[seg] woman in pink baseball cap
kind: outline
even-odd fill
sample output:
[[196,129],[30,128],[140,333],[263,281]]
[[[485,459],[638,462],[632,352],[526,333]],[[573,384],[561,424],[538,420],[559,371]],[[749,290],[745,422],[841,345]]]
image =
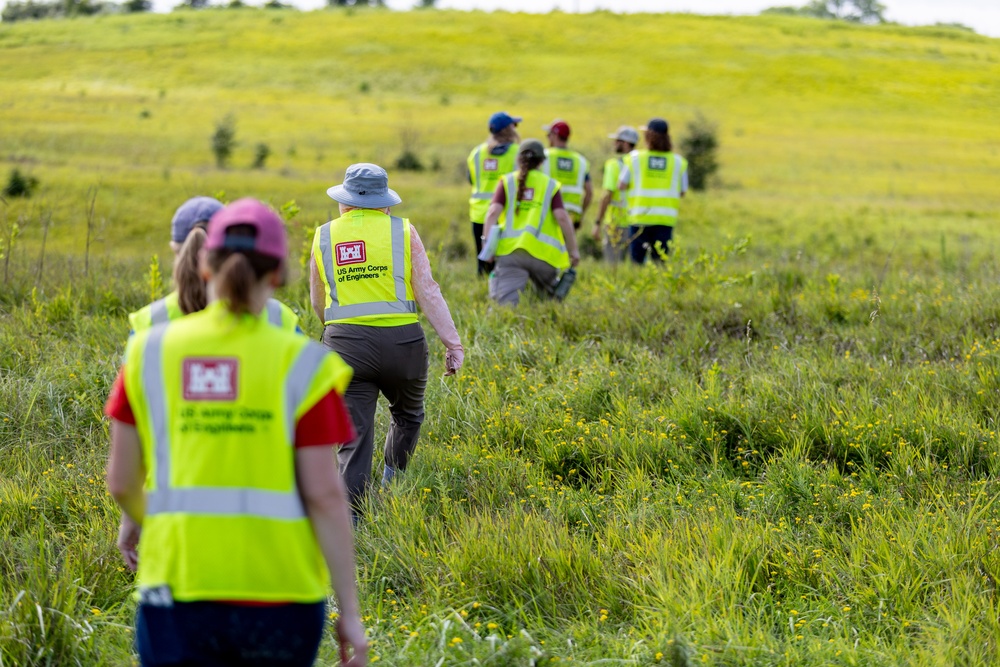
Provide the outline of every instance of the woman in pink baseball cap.
[[137,570],[136,644],[142,665],[204,664],[312,666],[327,622],[326,599],[331,582],[336,595],[342,663],[354,667],[366,664],[367,646],[357,598],[352,531],[345,486],[338,473],[335,448],[356,438],[342,397],[353,372],[339,357],[303,336],[269,325],[260,317],[272,292],[285,281],[288,244],[283,221],[274,211],[256,200],[242,199],[213,214],[198,262],[209,302],[202,311],[136,333],[129,342],[124,363],[104,410],[112,421],[107,486],[124,511],[118,546],[130,567]]

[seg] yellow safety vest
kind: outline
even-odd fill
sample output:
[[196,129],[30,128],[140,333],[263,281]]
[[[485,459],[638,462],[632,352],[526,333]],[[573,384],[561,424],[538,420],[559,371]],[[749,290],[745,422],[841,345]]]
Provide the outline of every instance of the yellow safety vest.
[[556,148],[550,147],[545,150],[546,160],[542,165],[539,170],[557,180],[562,185],[561,190],[564,206],[575,222],[582,216],[582,204],[584,193],[586,177],[589,171],[589,162],[578,152],[563,148]]
[[146,515],[143,523],[137,579],[141,590],[169,586],[174,600],[249,600],[310,603],[325,599],[330,578],[296,483],[294,437],[297,420],[333,389],[343,393],[353,375],[350,366],[318,344],[250,316],[233,316],[219,300],[200,312],[139,332],[130,339],[126,352],[124,387],[136,420],[146,472]]
[[502,181],[506,197],[506,203],[502,219],[502,228],[496,256],[507,255],[517,249],[522,249],[538,259],[546,262],[558,269],[569,268],[570,262],[562,230],[551,211],[552,198],[560,189],[559,182],[536,170],[530,170],[525,185],[525,197],[520,201],[516,201],[518,173],[506,175]]
[[313,245],[313,257],[326,290],[325,309],[325,324],[346,323],[388,327],[418,322],[416,303],[411,283],[410,225],[408,220],[388,215],[378,210],[356,209],[316,229]]
[[630,183],[626,192],[628,221],[632,225],[657,225],[672,226],[676,223],[683,176],[687,169],[687,161],[681,156],[671,152],[657,152],[645,150],[636,150],[629,154],[626,161],[630,169]]
[[[128,317],[132,333],[136,333],[149,328],[156,324],[160,324],[175,320],[184,316],[179,304],[179,296],[177,291],[173,291],[164,297],[145,306],[139,310],[132,313]],[[275,326],[292,331],[298,331],[299,318],[289,307],[276,299],[270,298],[267,303],[260,317]]]
[[625,195],[618,187],[623,161],[622,156],[607,159],[604,166],[603,188],[612,194],[608,211],[610,224],[619,227],[625,227],[629,225],[627,216]]
[[503,156],[492,155],[486,142],[474,148],[467,160],[468,169],[472,179],[472,193],[469,200],[470,212],[470,221],[481,224],[485,221],[491,199],[502,176],[516,169],[516,161],[519,148],[519,144],[510,144]]

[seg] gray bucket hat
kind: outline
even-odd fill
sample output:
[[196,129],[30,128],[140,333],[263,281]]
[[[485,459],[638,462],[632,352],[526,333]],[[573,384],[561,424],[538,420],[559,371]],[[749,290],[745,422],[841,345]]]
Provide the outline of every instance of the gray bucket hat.
[[619,127],[616,133],[608,135],[608,138],[614,139],[626,142],[634,145],[638,143],[639,139],[638,132],[631,126],[624,125]]
[[396,192],[388,188],[388,177],[386,171],[377,165],[369,163],[360,163],[349,166],[346,171],[343,184],[330,187],[327,191],[328,196],[340,203],[358,208],[379,209],[396,205],[401,203],[401,199]]

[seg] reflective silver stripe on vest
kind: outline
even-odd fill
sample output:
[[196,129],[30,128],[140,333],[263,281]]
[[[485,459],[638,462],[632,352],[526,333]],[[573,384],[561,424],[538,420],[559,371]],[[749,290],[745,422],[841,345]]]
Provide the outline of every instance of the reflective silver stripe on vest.
[[331,305],[325,309],[325,321],[330,322],[366,316],[405,314],[415,314],[417,310],[416,301],[407,300],[405,256],[406,252],[405,221],[393,215],[390,219],[394,286],[396,301],[369,302],[343,306],[339,304],[336,287],[336,275],[334,271],[333,251],[329,223],[320,229],[320,249],[323,260],[324,268],[330,288]]
[[275,299],[269,299],[266,304],[267,319],[269,323],[275,326],[281,327],[283,322],[282,313],[282,308],[280,302]]
[[142,382],[150,415],[152,430],[154,457],[156,465],[155,477],[157,490],[169,488],[170,473],[169,432],[167,424],[165,385],[163,375],[162,339],[167,327],[157,326],[151,329],[143,354]]
[[262,518],[292,520],[304,518],[306,514],[298,493],[289,493],[255,489],[216,487],[201,487],[197,488],[172,489],[150,493],[147,499],[146,515],[153,515],[167,513],[182,513],[196,515],[253,516]]
[[628,210],[630,216],[664,216],[677,217],[678,213],[677,208],[659,207],[635,207]]
[[[633,191],[633,196],[640,197],[663,198],[675,198],[679,197],[679,191],[673,187],[670,189],[648,189],[640,188]],[[676,181],[676,178],[672,179]]]
[[327,223],[320,227],[320,251],[323,264],[323,272],[327,279],[331,299],[334,304],[338,303],[333,251],[331,239],[331,231],[332,223]]
[[483,200],[491,200],[493,197],[493,193],[489,192],[479,192],[472,195],[472,199]]
[[166,323],[170,321],[169,312],[166,303],[166,298],[161,298],[150,305],[151,324],[153,325]]
[[150,415],[153,443],[153,456],[156,463],[156,489],[147,495],[146,516],[152,516],[165,513],[179,512],[196,515],[254,516],[277,519],[300,519],[306,516],[297,488],[284,492],[256,489],[216,487],[170,488],[171,456],[163,366],[162,338],[168,327],[159,326],[152,329],[143,352],[142,382]]
[[484,194],[489,194],[480,191],[482,181],[481,180],[481,167],[480,156],[484,145],[480,145],[476,150],[473,156],[473,160],[475,167],[475,181],[473,185],[474,189],[476,192],[472,197],[476,199],[482,199]]
[[325,348],[313,342],[309,342],[300,353],[294,362],[285,378],[285,413],[288,442],[293,443],[294,439],[297,409],[304,399],[314,377],[327,353]]

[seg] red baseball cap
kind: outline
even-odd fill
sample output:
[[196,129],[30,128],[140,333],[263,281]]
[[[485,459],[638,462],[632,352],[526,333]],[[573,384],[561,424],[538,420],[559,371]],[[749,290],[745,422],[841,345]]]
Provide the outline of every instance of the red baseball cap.
[[[251,198],[244,198],[225,206],[212,216],[208,224],[205,248],[209,250],[228,249],[238,251],[253,251],[265,256],[272,257],[284,263],[287,257],[288,247],[287,236],[284,223],[280,216],[269,207],[261,202]],[[254,228],[256,233],[253,237],[245,236],[230,236],[226,234],[230,228],[239,225],[248,225]]]
[[570,127],[564,120],[556,119],[550,124],[542,127],[547,132],[554,132],[560,139],[565,140],[570,136]]

